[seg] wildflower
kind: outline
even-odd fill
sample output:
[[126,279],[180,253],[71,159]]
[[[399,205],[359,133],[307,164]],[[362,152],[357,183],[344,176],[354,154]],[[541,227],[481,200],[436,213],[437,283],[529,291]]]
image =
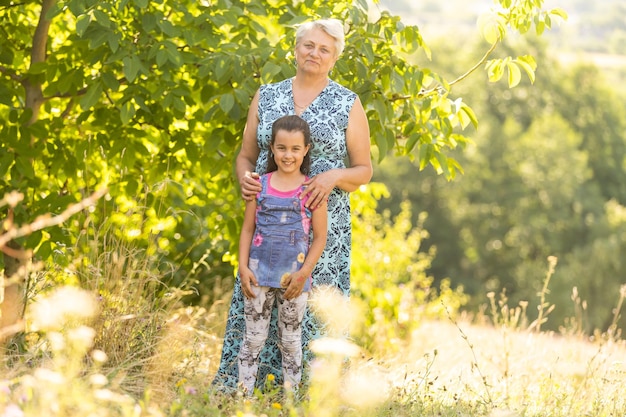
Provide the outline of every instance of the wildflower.
[[287,285],[287,279],[289,278],[290,274],[291,273],[286,273],[284,274],[283,274],[280,280],[280,283],[281,287],[285,288]]
[[182,378],[176,382],[175,386],[178,388],[184,385],[187,381],[187,379],[186,378]]
[[68,320],[76,320],[80,321],[94,317],[97,311],[97,304],[94,296],[89,292],[76,287],[66,286],[57,289],[35,303],[31,309],[32,316],[33,330],[38,330],[51,331],[60,329],[65,325]]
[[72,329],[68,332],[68,339],[72,341],[75,345],[80,346],[87,348],[91,347],[96,334],[95,330],[93,328],[85,326],[79,326],[78,328]]
[[345,377],[345,382],[341,391],[341,396],[346,403],[357,408],[369,408],[378,406],[385,401],[388,397],[387,385],[388,383],[379,370],[366,367],[358,367],[351,370]]
[[24,416],[24,412],[22,411],[20,407],[14,404],[10,404],[4,408],[4,413],[3,411],[2,417],[22,417]]
[[108,380],[106,376],[101,374],[94,374],[89,377],[89,380],[93,386],[100,387],[102,387],[108,384]]
[[101,363],[107,362],[108,358],[106,354],[106,353],[101,350],[97,349],[96,349],[92,351],[91,355],[94,361]]
[[360,348],[356,345],[346,340],[330,338],[326,337],[317,339],[311,342],[311,350],[316,353],[322,355],[335,355],[351,357],[355,357],[360,353]]
[[280,403],[279,403],[276,402],[272,403],[271,407],[275,409],[280,410],[282,409],[282,407]]
[[9,386],[9,381],[5,380],[1,382],[0,383],[0,393],[3,393],[7,395],[11,394],[11,390]]
[[194,387],[190,386],[186,386],[185,389],[185,393],[190,395],[194,395],[198,393],[198,390]]
[[269,382],[273,382],[275,380],[275,376],[272,374],[268,374],[267,377],[267,381]]

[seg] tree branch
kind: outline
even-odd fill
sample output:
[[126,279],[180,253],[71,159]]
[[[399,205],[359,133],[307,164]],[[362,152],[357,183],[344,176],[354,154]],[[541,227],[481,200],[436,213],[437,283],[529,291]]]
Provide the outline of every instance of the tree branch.
[[468,71],[451,82],[448,84],[451,86],[455,84],[464,80],[482,65],[486,62],[487,59],[495,49],[499,42],[495,42],[479,61],[471,68]]
[[[47,17],[48,13],[57,0],[43,0],[39,20],[33,38],[30,66],[40,63],[45,62],[47,45],[48,34],[51,22]],[[41,83],[31,83],[27,77],[23,82],[25,89],[25,105],[32,110],[32,115],[28,124],[31,124],[38,120],[40,106],[44,101]]]
[[12,80],[21,83],[23,82],[23,78],[16,74],[15,72],[4,66],[0,65],[0,73],[5,75],[9,77]]
[[51,217],[51,214],[42,215],[36,218],[32,223],[16,228],[11,228],[1,235],[0,236],[0,248],[4,248],[7,243],[14,239],[26,236],[36,231],[49,227],[59,225],[61,224],[74,215],[87,207],[95,205],[95,202],[108,192],[108,188],[105,187],[95,192],[90,196],[75,204],[71,205],[59,215]]

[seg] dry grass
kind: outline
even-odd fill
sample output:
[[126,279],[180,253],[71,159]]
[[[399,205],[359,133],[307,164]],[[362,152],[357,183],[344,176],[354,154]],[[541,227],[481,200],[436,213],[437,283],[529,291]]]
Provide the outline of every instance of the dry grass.
[[473,325],[469,323],[430,322],[424,324],[413,333],[410,345],[402,355],[389,361],[389,368],[394,370],[396,382],[406,384],[409,380],[428,385],[430,390],[440,399],[473,401],[494,409],[502,408],[516,410],[524,415],[612,415],[592,413],[599,403],[612,402],[621,410],[626,410],[621,390],[626,382],[626,347],[623,342],[607,341],[589,342],[577,337]]

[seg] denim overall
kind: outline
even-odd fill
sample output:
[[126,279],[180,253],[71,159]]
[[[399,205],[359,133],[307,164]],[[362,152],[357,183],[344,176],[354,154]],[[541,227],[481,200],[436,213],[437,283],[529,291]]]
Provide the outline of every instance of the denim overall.
[[276,302],[278,312],[277,323],[280,342],[278,346],[282,355],[282,375],[287,388],[297,389],[302,377],[302,322],[305,312],[311,281],[309,276],[302,292],[298,297],[288,300],[283,298],[284,291],[281,287],[281,277],[296,271],[301,267],[308,251],[311,212],[305,208],[299,197],[302,191],[302,187],[286,193],[271,189],[270,183],[271,173],[261,177],[262,189],[257,198],[256,228],[250,250],[249,267],[254,273],[259,285],[251,288],[255,296],[244,300],[245,330],[238,358],[239,382],[247,395],[252,395],[256,381],[258,370],[259,356],[268,336],[273,306]]
[[[280,288],[283,275],[297,271],[301,266],[308,252],[311,211],[304,207],[303,201],[299,197],[302,191],[302,187],[286,193],[271,189],[270,182],[271,174],[261,176],[262,190],[257,197],[256,228],[249,256],[249,267],[254,273],[260,286]],[[310,290],[311,282],[309,277],[303,290],[305,292]]]

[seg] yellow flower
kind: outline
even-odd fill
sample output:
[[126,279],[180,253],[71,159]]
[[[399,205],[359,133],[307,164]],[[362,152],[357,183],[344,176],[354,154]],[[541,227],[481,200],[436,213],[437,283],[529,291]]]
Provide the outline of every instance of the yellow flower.
[[289,278],[290,274],[291,273],[286,273],[284,274],[283,274],[280,280],[280,284],[282,288],[288,287],[287,286],[287,279]]
[[272,374],[268,374],[267,377],[267,381],[272,382],[275,380],[275,376]]
[[281,404],[274,402],[276,403],[272,403],[272,408],[276,409],[281,410],[282,408]]
[[305,254],[301,252],[301,253],[298,254],[297,260],[299,263],[303,263],[305,259]]

